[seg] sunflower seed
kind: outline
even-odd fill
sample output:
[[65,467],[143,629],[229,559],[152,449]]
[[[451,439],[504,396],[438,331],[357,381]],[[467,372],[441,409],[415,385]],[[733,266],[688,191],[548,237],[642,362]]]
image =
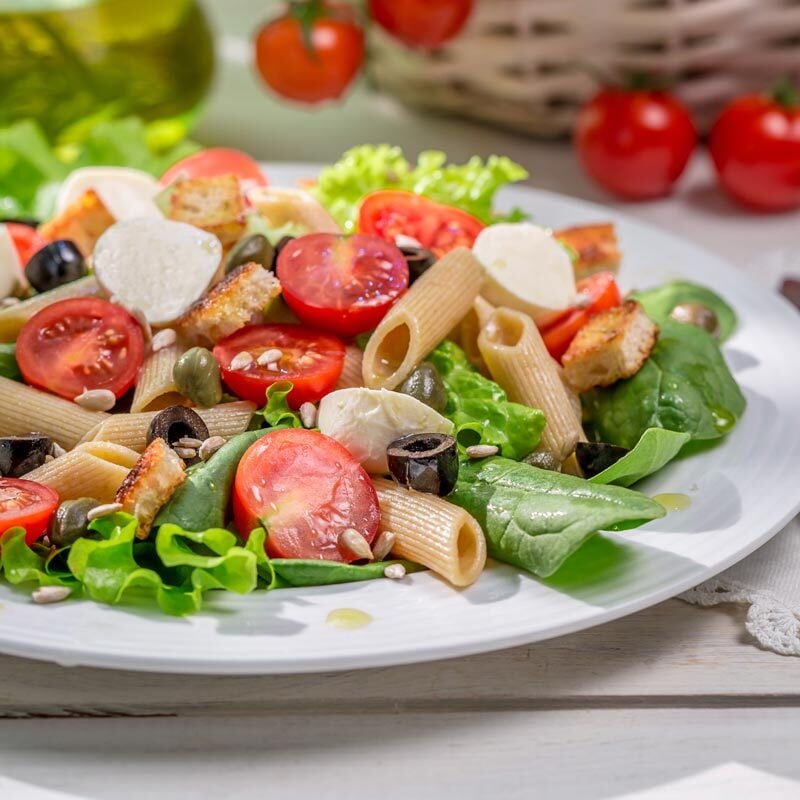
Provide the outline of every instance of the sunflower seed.
[[89,521],[113,514],[121,510],[122,508],[122,503],[113,502],[96,506],[87,512],[86,519]]
[[197,450],[193,448],[175,447],[173,449],[176,454],[181,458],[185,460],[189,460],[194,459],[197,455]]
[[396,535],[391,531],[386,530],[381,532],[373,546],[373,557],[375,561],[383,561],[389,554],[396,540]]
[[182,437],[172,444],[173,446],[178,445],[177,446],[181,447],[197,449],[203,445],[203,441],[196,438],[190,437]]
[[177,341],[177,333],[172,328],[166,328],[159,331],[152,336],[151,349],[153,353],[154,353],[171,346]]
[[401,563],[395,563],[387,566],[384,570],[384,576],[389,579],[396,580],[402,579],[406,574],[406,569]]
[[0,301],[0,308],[8,308],[17,305],[22,301],[16,297],[8,297]]
[[248,369],[254,361],[252,354],[246,351],[240,351],[230,362],[229,369],[234,371]]
[[279,369],[278,364],[274,362],[273,362],[266,365],[268,370],[270,371],[277,372]]
[[52,442],[50,450],[50,454],[55,458],[65,455],[67,451],[56,442]]
[[74,402],[83,408],[92,411],[108,411],[114,407],[116,400],[114,393],[107,389],[95,389],[93,390],[85,390],[74,398]]
[[226,443],[226,438],[219,436],[212,436],[205,440],[198,449],[198,456],[204,461],[206,461]]
[[424,248],[423,244],[416,238],[404,234],[395,235],[395,245],[399,248]]
[[499,451],[498,447],[494,445],[488,445],[481,444],[475,445],[466,448],[466,455],[470,458],[476,459],[488,457],[496,455]]
[[281,350],[276,348],[272,348],[265,351],[257,358],[257,364],[261,366],[266,366],[270,364],[278,362],[282,358],[283,354]]
[[339,544],[348,550],[360,559],[372,560],[372,552],[368,542],[363,535],[353,528],[347,528],[339,535]]
[[304,428],[312,428],[316,425],[317,410],[313,403],[309,402],[304,402],[299,409],[299,415]]
[[38,604],[48,604],[63,601],[72,593],[72,588],[64,586],[42,586],[32,592],[32,601]]

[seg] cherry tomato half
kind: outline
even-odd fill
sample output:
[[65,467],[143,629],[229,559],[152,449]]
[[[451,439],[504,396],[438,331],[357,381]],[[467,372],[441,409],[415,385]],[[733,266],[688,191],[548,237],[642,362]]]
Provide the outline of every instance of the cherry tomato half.
[[720,184],[731,197],[745,206],[762,211],[777,211],[800,207],[800,106],[795,102],[781,102],[777,99],[759,95],[750,95],[735,100],[724,109],[712,127],[709,146]]
[[348,337],[374,329],[389,309],[406,290],[409,282],[408,265],[403,255],[394,244],[376,236],[357,234],[352,236],[318,233],[300,237],[291,241],[282,249],[278,258],[276,270],[286,302],[299,319],[307,324]]
[[133,386],[144,358],[144,339],[141,327],[132,315],[122,307],[98,298],[85,297],[62,300],[48,305],[32,316],[21,329],[16,344],[16,357],[24,380],[29,384],[72,400],[86,389],[109,389],[118,398]]
[[485,226],[480,220],[456,208],[439,203],[415,193],[396,190],[382,190],[367,195],[361,202],[358,225],[360,232],[377,235],[392,242],[401,234],[412,237],[439,256],[459,246],[471,247],[479,233]]
[[167,170],[160,179],[162,185],[167,186],[177,180],[183,178],[217,177],[224,175],[235,174],[244,182],[247,189],[256,186],[267,186],[267,181],[257,162],[244,152],[235,149],[219,147],[202,150],[179,161]]
[[387,31],[410,47],[435,48],[456,36],[464,26],[473,8],[474,0],[385,0],[369,0],[370,16]]
[[[247,326],[219,341],[213,351],[221,370],[223,379],[232,392],[241,398],[263,407],[268,387],[279,381],[290,381],[294,387],[287,398],[290,406],[296,409],[305,402],[316,402],[333,389],[341,374],[344,362],[345,350],[343,343],[336,337],[293,324],[264,324]],[[257,359],[269,350],[280,350],[282,356],[272,364],[277,368],[271,370],[268,364],[258,365]],[[246,368],[231,369],[231,361],[242,352],[250,353],[254,359]]]
[[542,334],[546,346],[552,357],[560,361],[575,336],[592,316],[621,304],[621,297],[613,273],[602,272],[588,277],[578,282],[576,288],[578,293],[586,298],[587,304],[583,307],[572,309],[543,329]]
[[0,535],[13,527],[22,526],[26,532],[25,540],[29,545],[36,541],[47,529],[49,523],[57,508],[59,501],[58,494],[49,487],[30,480],[1,477],[0,482]]
[[317,559],[345,562],[356,561],[358,557],[339,544],[339,535],[348,528],[356,529],[371,544],[377,532],[380,519],[380,510],[375,490],[366,472],[345,448],[334,440],[318,432],[301,429],[283,429],[262,437],[246,451],[236,470],[232,504],[236,527],[245,538],[256,527],[263,525],[267,531],[266,550],[274,558]]
[[649,199],[666,195],[685,169],[698,138],[689,113],[678,100],[666,92],[605,88],[594,96],[579,112],[576,124],[574,141],[581,164],[589,176],[612,193],[624,198],[636,200]]
[[26,265],[32,256],[48,244],[48,241],[37,232],[36,229],[22,223],[8,222],[5,226],[19,257],[22,268]]

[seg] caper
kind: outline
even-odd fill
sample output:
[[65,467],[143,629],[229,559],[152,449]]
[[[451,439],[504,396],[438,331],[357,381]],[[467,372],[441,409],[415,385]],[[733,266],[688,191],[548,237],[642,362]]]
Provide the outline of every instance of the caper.
[[422,362],[405,380],[400,387],[399,391],[415,398],[437,411],[443,411],[447,402],[447,392],[444,383],[435,366],[428,362]]
[[561,471],[561,463],[557,456],[552,451],[542,449],[531,453],[522,460],[532,466],[545,470],[559,472]]
[[703,329],[716,338],[719,338],[721,332],[718,317],[714,310],[700,303],[694,302],[687,302],[676,305],[671,311],[670,316],[675,321],[685,324],[691,324]]
[[255,262],[268,270],[273,270],[275,248],[264,235],[256,233],[245,237],[239,241],[229,254],[226,262],[225,273],[229,273],[238,267],[251,262]]
[[211,352],[203,347],[195,347],[190,349],[177,360],[173,369],[173,378],[179,392],[199,407],[208,408],[215,406],[222,400],[222,388],[219,365]]
[[100,501],[94,498],[86,497],[67,500],[60,504],[50,524],[49,533],[51,543],[57,547],[64,547],[72,544],[80,537],[97,538],[96,534],[88,531],[89,520],[88,515],[91,510],[100,505]]

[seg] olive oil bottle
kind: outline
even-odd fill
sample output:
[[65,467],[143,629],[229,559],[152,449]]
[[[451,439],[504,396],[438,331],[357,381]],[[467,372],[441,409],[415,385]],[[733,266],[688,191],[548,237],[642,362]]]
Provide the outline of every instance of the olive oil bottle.
[[63,142],[78,140],[97,122],[133,115],[174,126],[177,139],[189,129],[210,83],[213,70],[213,50],[211,34],[201,8],[194,0],[0,0],[0,127],[24,118],[36,118],[51,139]]

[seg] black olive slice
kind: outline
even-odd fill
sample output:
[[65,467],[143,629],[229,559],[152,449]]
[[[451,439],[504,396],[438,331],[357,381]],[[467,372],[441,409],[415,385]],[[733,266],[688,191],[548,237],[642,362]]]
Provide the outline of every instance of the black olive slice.
[[0,476],[18,478],[42,465],[52,450],[52,442],[50,438],[41,434],[34,433],[26,436],[9,436],[0,438]]
[[39,292],[45,292],[74,281],[86,275],[87,271],[84,259],[81,253],[73,242],[69,240],[58,240],[48,244],[32,256],[25,267],[25,276],[32,287]]
[[156,438],[161,438],[173,449],[177,448],[183,452],[179,453],[188,466],[197,463],[201,460],[198,455],[187,456],[185,451],[196,450],[181,443],[182,439],[194,439],[201,442],[209,438],[209,430],[200,415],[192,409],[182,406],[170,406],[157,414],[153,419],[148,429],[146,441],[148,445]]
[[406,436],[392,442],[387,449],[387,458],[390,472],[401,485],[423,492],[444,496],[453,491],[458,477],[459,466],[456,441],[452,436],[436,433],[425,433]]
[[437,259],[435,254],[430,250],[426,248],[413,245],[401,245],[398,248],[404,256],[409,268],[409,283],[412,284],[426,271],[435,263]]
[[629,452],[627,448],[600,442],[579,442],[576,447],[575,453],[577,461],[585,477],[590,478],[605,470]]

